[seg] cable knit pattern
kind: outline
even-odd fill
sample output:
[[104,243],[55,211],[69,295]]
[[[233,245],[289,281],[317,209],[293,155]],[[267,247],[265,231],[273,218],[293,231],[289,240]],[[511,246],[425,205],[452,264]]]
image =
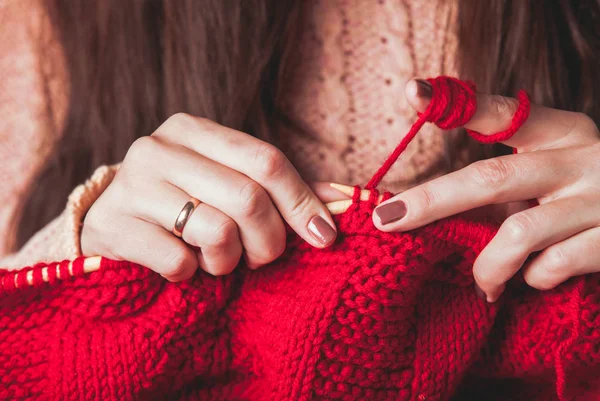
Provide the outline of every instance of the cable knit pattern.
[[[410,78],[455,74],[454,56],[457,42],[453,27],[457,5],[451,1],[411,0],[359,1],[337,0],[313,0],[310,17],[306,23],[301,50],[302,58],[282,109],[299,129],[284,129],[283,146],[294,162],[306,176],[319,180],[363,184],[410,126],[414,113],[404,94],[404,86]],[[417,140],[410,146],[384,183],[387,189],[398,191],[448,171],[453,167],[447,157],[447,141],[456,134],[444,137],[435,126],[424,128]]]
[[[373,226],[371,216],[376,195],[369,200],[355,203],[348,212],[335,218],[341,234],[335,245],[325,250],[314,249],[290,231],[286,250],[281,259],[254,272],[241,266],[232,275],[217,278],[200,271],[187,282],[171,283],[140,265],[103,259],[100,271],[81,276],[82,258],[75,260],[74,277],[65,279],[67,262],[51,265],[50,273],[60,269],[61,280],[51,273],[50,284],[41,282],[43,264],[0,276],[5,293],[0,293],[0,399],[5,400],[266,400],[412,400],[416,401],[473,400],[549,401],[554,400],[596,400],[600,391],[599,366],[599,274],[577,278],[551,291],[541,292],[527,286],[520,277],[510,282],[500,303],[489,304],[477,298],[473,286],[471,266],[477,254],[493,236],[497,227],[453,217],[408,233],[382,233]],[[23,283],[22,277],[31,271],[35,286],[15,289],[14,282]],[[566,385],[557,393],[559,379]]]

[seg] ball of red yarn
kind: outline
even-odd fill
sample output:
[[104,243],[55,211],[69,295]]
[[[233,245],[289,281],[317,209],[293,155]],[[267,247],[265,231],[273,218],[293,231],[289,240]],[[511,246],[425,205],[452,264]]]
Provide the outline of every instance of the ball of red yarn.
[[[423,113],[418,113],[419,118],[404,137],[396,148],[371,179],[365,187],[370,189],[376,188],[398,158],[426,122],[433,122],[440,128],[448,130],[465,126],[475,114],[477,106],[476,87],[474,83],[469,81],[462,81],[451,77],[442,76],[434,78],[427,79],[432,88],[432,95],[428,106]],[[522,90],[518,94],[519,106],[508,128],[504,131],[491,135],[484,135],[472,130],[465,129],[474,139],[484,143],[492,143],[504,141],[512,137],[528,118],[530,110],[530,99],[526,92]]]
[[[369,201],[360,201],[357,192],[351,209],[335,218],[340,236],[329,249],[314,249],[289,230],[285,254],[275,262],[254,272],[241,266],[231,275],[217,278],[200,271],[190,280],[174,284],[138,264],[103,259],[100,271],[84,275],[82,258],[75,261],[71,277],[67,261],[49,264],[43,263],[15,272],[0,272],[0,400],[380,400],[451,401],[482,400],[595,400],[600,392],[600,307],[599,274],[577,278],[551,291],[541,292],[528,287],[519,276],[512,280],[499,304],[488,304],[475,296],[471,265],[498,229],[496,225],[453,217],[408,233],[384,233],[374,228],[371,218],[379,194],[373,189]],[[28,285],[27,275],[33,276],[33,285]]]
[[432,87],[432,98],[425,112],[419,114],[420,117],[424,117],[426,121],[435,123],[439,127],[447,130],[461,127],[467,124],[471,119],[475,113],[477,105],[476,98],[476,87],[474,83],[469,81],[462,81],[455,78],[447,77],[436,77],[427,80]]

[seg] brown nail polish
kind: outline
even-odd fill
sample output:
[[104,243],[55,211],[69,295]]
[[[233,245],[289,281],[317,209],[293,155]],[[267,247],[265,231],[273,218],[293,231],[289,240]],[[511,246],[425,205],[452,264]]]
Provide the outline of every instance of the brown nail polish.
[[314,216],[309,222],[307,227],[314,239],[322,245],[327,245],[333,241],[336,237],[336,232],[322,217],[318,216]]
[[479,298],[485,300],[487,299],[487,297],[485,293],[483,291],[477,284],[478,283],[474,283],[476,293]]
[[401,201],[395,201],[380,206],[375,209],[375,213],[379,218],[382,225],[385,225],[399,220],[405,216],[407,211],[405,203]]
[[419,97],[424,97],[431,98],[432,96],[432,88],[430,83],[424,80],[417,80],[415,81],[419,84],[418,85],[417,93]]

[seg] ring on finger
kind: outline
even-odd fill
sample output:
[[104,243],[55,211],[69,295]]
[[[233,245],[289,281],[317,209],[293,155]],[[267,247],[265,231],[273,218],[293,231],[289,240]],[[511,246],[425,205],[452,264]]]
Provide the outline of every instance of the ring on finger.
[[193,212],[200,203],[198,199],[191,197],[181,210],[176,219],[172,232],[174,235],[180,238],[182,237],[184,228],[186,224]]

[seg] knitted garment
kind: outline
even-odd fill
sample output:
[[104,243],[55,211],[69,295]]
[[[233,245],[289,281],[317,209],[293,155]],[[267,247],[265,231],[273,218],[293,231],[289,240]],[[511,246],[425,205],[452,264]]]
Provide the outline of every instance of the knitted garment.
[[[432,79],[433,103],[370,183],[371,199],[361,202],[357,189],[351,209],[335,218],[339,233],[336,243],[328,249],[315,249],[289,230],[285,253],[278,260],[254,272],[242,266],[229,276],[215,278],[201,271],[185,282],[170,283],[148,269],[133,263],[102,259],[100,271],[83,274],[83,258],[76,259],[70,272],[69,261],[32,266],[17,272],[3,272],[0,281],[0,400],[390,400],[600,400],[599,280],[598,274],[575,278],[551,291],[541,292],[528,287],[519,275],[510,281],[500,301],[491,305],[477,297],[473,287],[472,267],[476,257],[498,230],[496,225],[471,221],[459,216],[441,220],[419,229],[402,233],[384,233],[374,228],[371,218],[378,197],[377,182],[423,122],[432,120],[442,125],[465,124],[475,111],[474,86],[448,78]],[[513,132],[527,118],[527,96],[520,96],[523,112],[515,117]]]

